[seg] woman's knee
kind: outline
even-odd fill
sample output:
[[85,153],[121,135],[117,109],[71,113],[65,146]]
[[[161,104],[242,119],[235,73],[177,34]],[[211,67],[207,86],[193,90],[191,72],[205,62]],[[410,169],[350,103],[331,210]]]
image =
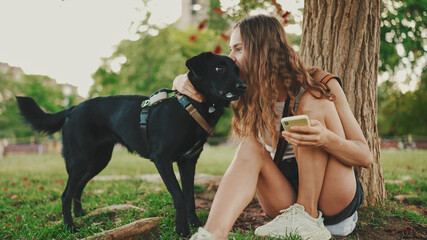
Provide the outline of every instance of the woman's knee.
[[332,157],[329,161],[325,174],[323,185],[319,200],[319,208],[327,215],[333,215],[339,212],[347,206],[352,200],[356,191],[356,180],[353,168],[344,165],[336,159]]
[[263,146],[260,142],[253,138],[247,138],[243,140],[242,141],[237,150],[234,158],[232,164],[241,164],[248,165],[252,167],[257,167],[261,168],[267,158],[271,158]]
[[298,115],[303,114],[308,115],[310,119],[316,119],[322,122],[322,124],[326,124],[324,122],[325,117],[327,114],[331,114],[331,112],[336,112],[336,110],[333,102],[327,99],[318,99],[314,97],[308,92],[305,92],[301,98],[298,108],[297,113]]

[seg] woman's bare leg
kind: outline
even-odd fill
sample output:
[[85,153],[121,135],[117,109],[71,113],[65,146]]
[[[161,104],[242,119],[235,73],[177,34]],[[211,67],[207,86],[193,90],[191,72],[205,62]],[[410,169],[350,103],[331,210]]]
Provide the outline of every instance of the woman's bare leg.
[[258,188],[257,192],[260,202],[273,198],[277,199],[276,204],[269,205],[267,211],[278,212],[278,210],[285,208],[294,202],[296,197],[288,181],[284,177],[274,164],[268,153],[258,141],[252,138],[247,138],[242,141],[231,164],[223,177],[216,194],[205,227],[205,229],[215,235],[216,239],[226,239],[234,223],[244,209],[252,200],[256,190]]
[[[301,204],[312,217],[317,217],[319,206],[323,213],[330,216],[336,214],[342,210],[350,203],[354,196],[356,189],[356,184],[354,174],[352,168],[343,164],[319,147],[296,147],[295,149],[299,170],[299,189],[297,203]],[[310,119],[317,119],[331,131],[340,136],[345,137],[344,131],[341,124],[338,114],[333,103],[327,100],[322,100],[314,99],[310,94],[306,94],[302,97],[298,114],[304,114],[308,115]]]

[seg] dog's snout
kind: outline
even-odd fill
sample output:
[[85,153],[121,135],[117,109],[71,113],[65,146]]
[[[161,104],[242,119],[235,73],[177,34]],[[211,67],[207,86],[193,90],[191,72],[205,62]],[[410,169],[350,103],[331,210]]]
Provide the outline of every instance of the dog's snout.
[[246,84],[243,83],[243,82],[239,82],[235,84],[237,85],[235,86],[238,91],[242,91],[242,92],[246,90]]

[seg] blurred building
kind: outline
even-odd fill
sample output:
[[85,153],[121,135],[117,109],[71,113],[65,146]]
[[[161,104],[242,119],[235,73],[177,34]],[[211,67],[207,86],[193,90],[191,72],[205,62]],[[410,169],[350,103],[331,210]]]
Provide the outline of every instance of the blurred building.
[[23,70],[19,67],[15,67],[8,65],[10,64],[0,62],[0,73],[7,75],[13,80],[18,81],[18,82],[21,81],[24,75],[24,74]]
[[[22,82],[26,74],[25,74],[23,70],[19,67],[10,66],[9,64],[0,62],[0,74],[1,74],[5,75],[8,80],[10,80],[18,82]],[[72,95],[78,95],[78,87],[75,86],[70,84],[58,84],[56,80],[51,78],[47,76],[39,76],[44,79],[43,81],[43,85],[46,86],[52,86],[59,85],[65,97],[67,98]],[[0,102],[4,100],[8,99],[14,96],[14,93],[10,91],[7,89],[1,89],[4,91],[0,91]]]
[[180,29],[186,29],[191,26],[197,26],[203,19],[207,18],[208,14],[209,6],[209,0],[182,0],[182,12],[181,17],[178,21],[176,26]]

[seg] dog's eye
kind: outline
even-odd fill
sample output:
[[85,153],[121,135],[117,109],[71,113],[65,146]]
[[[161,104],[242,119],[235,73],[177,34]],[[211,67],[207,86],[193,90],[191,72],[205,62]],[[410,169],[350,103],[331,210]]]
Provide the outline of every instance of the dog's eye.
[[216,71],[220,73],[223,73],[224,72],[224,68],[222,66],[218,66],[217,68],[216,66]]

